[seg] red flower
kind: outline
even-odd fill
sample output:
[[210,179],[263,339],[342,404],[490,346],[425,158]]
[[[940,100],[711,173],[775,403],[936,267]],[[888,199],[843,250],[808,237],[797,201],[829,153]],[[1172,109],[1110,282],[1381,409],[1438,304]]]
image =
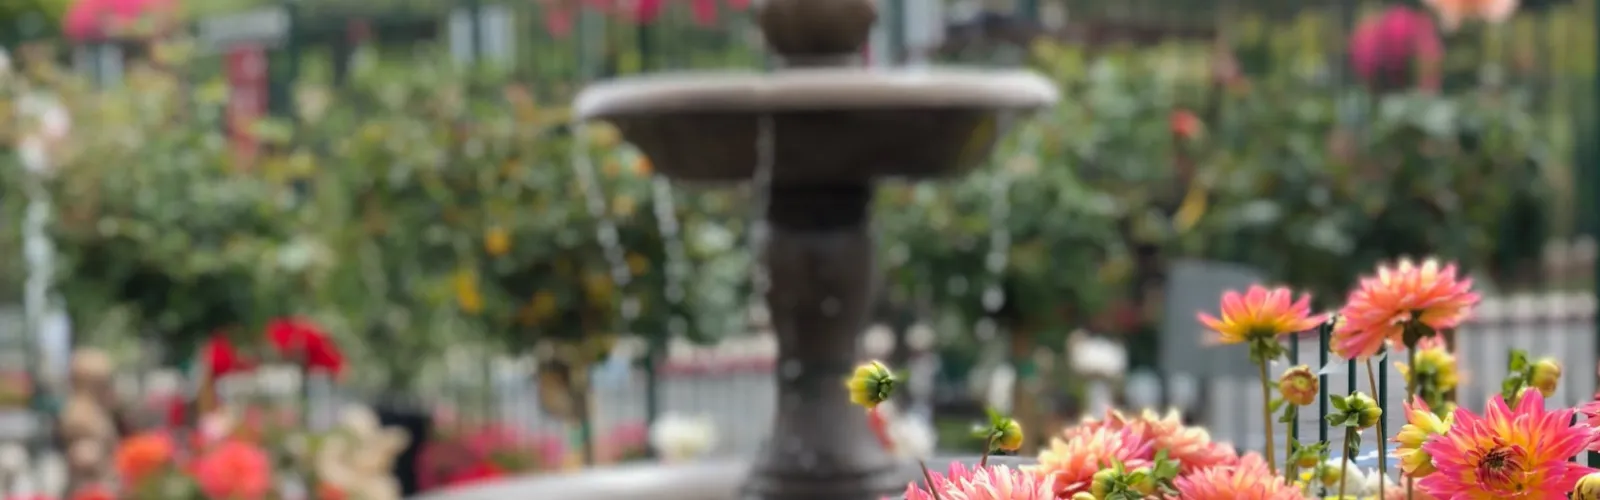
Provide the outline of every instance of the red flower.
[[1183,109],[1173,110],[1169,118],[1169,126],[1173,135],[1180,139],[1189,139],[1197,137],[1203,130],[1203,124],[1199,118],[1191,111]]
[[691,9],[693,20],[702,27],[715,25],[718,18],[718,11],[717,0],[691,0]]
[[884,449],[893,452],[895,448],[894,443],[888,429],[888,421],[886,416],[882,414],[879,408],[875,407],[867,411],[869,427]]
[[1351,63],[1356,74],[1363,82],[1380,89],[1405,88],[1414,84],[1426,89],[1436,89],[1440,82],[1440,65],[1443,58],[1443,46],[1431,17],[1427,14],[1407,7],[1395,6],[1362,21],[1351,35],[1349,50]]
[[286,318],[271,322],[267,327],[267,337],[279,355],[286,359],[303,362],[308,370],[323,371],[335,376],[341,375],[343,368],[343,357],[336,345],[321,329],[311,322],[298,318]]
[[504,472],[499,467],[492,463],[485,461],[467,468],[451,476],[445,483],[449,486],[458,486],[490,481],[504,476]]
[[79,0],[69,8],[64,20],[63,30],[68,37],[77,40],[101,39],[113,34],[116,30],[125,29],[145,19],[169,16],[175,12],[177,3],[172,0]]
[[254,363],[247,360],[241,355],[229,339],[222,335],[216,333],[202,348],[202,361],[208,372],[212,377],[220,377],[235,373],[247,372],[254,369]]
[[109,492],[106,488],[97,486],[90,486],[79,490],[69,497],[69,500],[115,500],[116,497]]

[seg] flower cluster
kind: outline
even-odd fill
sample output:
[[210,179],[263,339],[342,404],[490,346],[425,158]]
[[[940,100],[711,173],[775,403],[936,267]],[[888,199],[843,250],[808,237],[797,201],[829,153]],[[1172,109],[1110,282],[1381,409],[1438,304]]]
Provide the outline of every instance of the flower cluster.
[[438,435],[424,446],[419,455],[417,464],[419,485],[423,490],[451,487],[497,479],[509,475],[561,469],[568,454],[568,445],[559,435],[532,435],[501,425],[486,425],[469,429],[439,429]]
[[[242,429],[223,428],[220,417],[208,419],[217,423],[186,442],[160,431],[135,435],[127,438],[116,448],[114,464],[120,484],[90,486],[91,490],[102,498],[116,498],[126,500],[146,500],[184,498],[211,499],[230,498],[256,500],[282,497],[275,479],[273,454],[250,432],[235,432]],[[81,498],[87,492],[79,491],[71,498]]]

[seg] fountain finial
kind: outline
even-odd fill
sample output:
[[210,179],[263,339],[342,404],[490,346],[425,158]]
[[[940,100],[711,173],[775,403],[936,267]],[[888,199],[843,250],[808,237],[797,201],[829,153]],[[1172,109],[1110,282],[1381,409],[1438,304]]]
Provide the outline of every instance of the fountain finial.
[[873,0],[766,0],[759,11],[758,21],[767,42],[773,51],[790,63],[830,61],[858,55],[869,39],[877,15]]

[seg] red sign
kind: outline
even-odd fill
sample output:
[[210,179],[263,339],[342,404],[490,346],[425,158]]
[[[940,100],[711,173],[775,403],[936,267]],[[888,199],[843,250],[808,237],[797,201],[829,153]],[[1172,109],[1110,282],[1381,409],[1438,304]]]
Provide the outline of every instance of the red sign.
[[266,114],[268,101],[268,81],[266,51],[263,47],[252,45],[231,47],[226,54],[226,69],[229,86],[229,98],[226,123],[240,166],[246,168],[254,161],[258,148],[258,143],[252,131],[254,122]]

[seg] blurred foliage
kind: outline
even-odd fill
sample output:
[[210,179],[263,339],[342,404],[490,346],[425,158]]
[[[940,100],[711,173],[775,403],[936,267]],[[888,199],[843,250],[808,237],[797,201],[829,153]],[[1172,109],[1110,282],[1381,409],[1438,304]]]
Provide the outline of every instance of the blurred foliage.
[[[320,216],[317,230],[343,260],[320,291],[318,305],[336,309],[352,331],[379,349],[374,356],[393,360],[390,375],[404,374],[409,360],[424,358],[468,336],[527,353],[546,344],[593,359],[604,356],[618,335],[676,333],[695,338],[715,337],[728,331],[724,324],[704,325],[702,319],[734,317],[744,297],[734,293],[745,266],[721,263],[734,247],[704,238],[705,231],[727,233],[718,217],[736,206],[729,197],[677,197],[652,183],[645,160],[621,149],[614,131],[587,135],[576,145],[563,108],[541,105],[527,86],[473,78],[451,68],[363,67],[341,90],[304,88],[295,122],[280,124],[298,147],[266,170],[309,186]],[[666,214],[681,234],[663,239],[657,214]],[[597,186],[583,183],[578,155],[582,154]],[[617,231],[616,247],[602,245],[602,226]],[[682,246],[682,258],[668,258],[673,245]],[[657,196],[672,197],[668,206],[656,207]],[[669,286],[668,273],[681,281]]]
[[[95,93],[55,70],[40,69],[23,80],[68,102],[76,129],[47,185],[59,202],[56,228],[65,262],[59,285],[81,326],[117,311],[134,311],[138,333],[156,335],[180,354],[200,335],[288,312],[322,318],[396,386],[410,384],[415,365],[457,344],[487,345],[517,353],[551,349],[586,361],[602,355],[619,335],[676,333],[705,340],[743,329],[750,253],[742,238],[749,215],[743,192],[676,189],[651,176],[649,164],[603,125],[573,126],[562,107],[572,76],[754,61],[745,47],[652,59],[652,44],[675,32],[655,26],[609,30],[580,58],[567,41],[542,45],[537,71],[464,71],[450,65],[385,60],[358,49],[347,78],[297,85],[293,112],[254,127],[266,147],[242,164],[225,135],[221,84],[139,67],[122,87]],[[1446,87],[1442,93],[1371,93],[1341,81],[1343,31],[1322,13],[1295,18],[1292,30],[1265,30],[1275,24],[1241,22],[1226,47],[1178,43],[1147,47],[1035,46],[1033,65],[1061,85],[1065,102],[1029,121],[1014,123],[991,166],[955,182],[885,186],[877,201],[884,267],[895,305],[957,323],[946,340],[986,341],[961,334],[984,318],[1041,332],[1048,346],[1075,327],[1125,334],[1153,322],[1166,262],[1192,257],[1247,263],[1331,302],[1377,260],[1435,253],[1499,275],[1536,255],[1558,216],[1564,153],[1576,135],[1556,111],[1582,100],[1523,74]],[[1513,65],[1540,36],[1517,22],[1502,29],[1452,37],[1449,48],[1478,43],[1493,69],[1547,67],[1561,75],[1592,70],[1592,57]],[[28,184],[10,153],[0,180],[8,214]],[[15,85],[0,105],[23,103]]]
[[109,312],[126,310],[137,318],[133,331],[156,338],[177,357],[185,357],[201,337],[220,331],[248,331],[290,308],[287,300],[308,284],[311,262],[297,261],[286,251],[302,220],[292,209],[287,190],[235,166],[221,123],[223,101],[218,94],[194,93],[183,82],[149,66],[132,69],[123,88],[100,92],[91,91],[41,58],[32,58],[29,72],[36,91],[54,93],[54,100],[65,105],[72,125],[67,145],[51,149],[45,175],[34,176],[54,202],[53,231],[63,260],[58,278],[59,289],[77,325],[92,330]]

